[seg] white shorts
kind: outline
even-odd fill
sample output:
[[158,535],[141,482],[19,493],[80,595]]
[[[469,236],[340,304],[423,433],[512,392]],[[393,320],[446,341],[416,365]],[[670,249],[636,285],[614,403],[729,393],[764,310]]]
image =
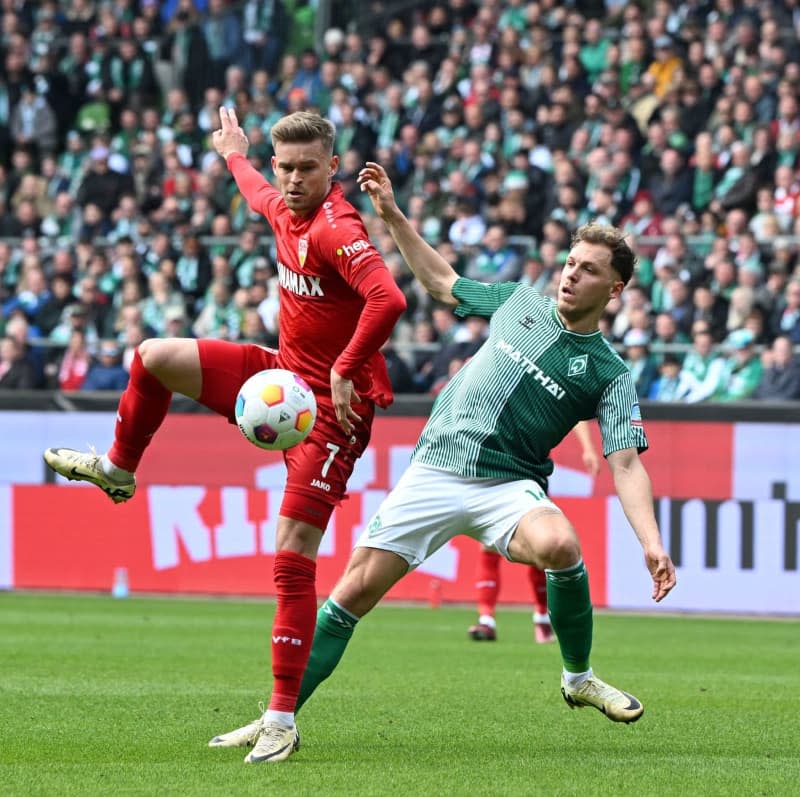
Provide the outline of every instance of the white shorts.
[[468,478],[422,464],[412,463],[391,492],[386,497],[356,543],[356,547],[369,547],[394,552],[406,560],[413,570],[456,535],[467,535],[496,550],[509,560],[508,546],[521,518],[535,508],[547,507],[560,511],[550,500],[536,481],[529,479],[512,481],[481,478]]

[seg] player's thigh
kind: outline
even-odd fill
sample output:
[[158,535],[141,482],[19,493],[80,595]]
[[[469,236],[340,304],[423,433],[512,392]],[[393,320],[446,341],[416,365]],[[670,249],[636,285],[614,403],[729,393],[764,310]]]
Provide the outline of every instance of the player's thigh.
[[199,357],[200,376],[201,384],[195,397],[202,404],[213,411],[227,418],[231,423],[235,423],[235,402],[241,385],[251,376],[261,370],[276,367],[277,351],[252,344],[243,344],[211,339],[195,340]]
[[540,568],[556,566],[555,552],[578,542],[569,522],[558,507],[549,499],[539,484],[532,480],[520,480],[508,482],[484,480],[473,480],[468,491],[468,508],[471,528],[464,530],[512,561],[532,564]]
[[397,554],[407,562],[410,569],[414,569],[455,536],[463,532],[467,523],[462,511],[462,479],[456,475],[415,463],[412,463],[378,508],[357,541],[356,547],[375,548]]

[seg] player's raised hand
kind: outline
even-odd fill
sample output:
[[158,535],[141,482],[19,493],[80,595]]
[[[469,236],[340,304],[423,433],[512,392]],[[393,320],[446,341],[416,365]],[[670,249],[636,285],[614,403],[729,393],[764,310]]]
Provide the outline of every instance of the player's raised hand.
[[358,174],[357,181],[362,191],[367,192],[376,212],[382,219],[387,220],[394,212],[398,210],[394,196],[392,184],[385,170],[378,163],[368,161]]
[[218,154],[224,158],[235,152],[246,156],[249,148],[249,142],[243,130],[239,125],[235,110],[221,106],[219,110],[220,123],[221,127],[212,134],[212,143]]
[[653,581],[653,587],[652,598],[657,602],[661,601],[671,590],[675,585],[677,580],[674,566],[668,554],[662,547],[657,549],[645,551],[645,561]]

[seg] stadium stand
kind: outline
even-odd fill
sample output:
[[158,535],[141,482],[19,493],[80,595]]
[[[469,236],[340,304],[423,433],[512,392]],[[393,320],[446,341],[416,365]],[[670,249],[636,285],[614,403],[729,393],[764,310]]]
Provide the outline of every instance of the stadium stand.
[[[26,386],[79,391],[102,345],[116,342],[124,366],[138,342],[148,336],[198,334],[275,344],[276,276],[269,228],[249,211],[209,142],[220,103],[234,105],[251,142],[250,158],[269,177],[270,127],[284,112],[313,107],[337,123],[341,181],[408,298],[408,311],[387,347],[406,392],[435,393],[480,340],[481,327],[447,321],[419,288],[357,188],[354,176],[366,158],[387,166],[408,217],[462,274],[485,280],[518,279],[552,293],[574,228],[592,219],[626,228],[640,256],[639,270],[623,301],[610,305],[602,330],[625,357],[631,340],[640,340],[636,369],[649,375],[646,398],[671,401],[713,401],[774,395],[777,382],[784,400],[797,400],[796,353],[800,344],[800,9],[795,2],[656,0],[646,3],[582,0],[318,3],[295,0],[108,0],[3,0],[0,15],[0,390]],[[696,389],[707,371],[721,376],[713,391]],[[697,341],[710,330],[710,351]]]

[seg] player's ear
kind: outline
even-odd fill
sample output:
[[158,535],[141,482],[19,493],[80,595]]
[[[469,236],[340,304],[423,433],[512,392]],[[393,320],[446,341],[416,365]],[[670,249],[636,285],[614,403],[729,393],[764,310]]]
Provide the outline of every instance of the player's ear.
[[332,155],[329,166],[329,173],[332,178],[338,171],[340,159],[338,155]]
[[609,295],[609,301],[613,299],[619,298],[625,287],[625,283],[621,280],[617,280],[612,283],[611,289]]

